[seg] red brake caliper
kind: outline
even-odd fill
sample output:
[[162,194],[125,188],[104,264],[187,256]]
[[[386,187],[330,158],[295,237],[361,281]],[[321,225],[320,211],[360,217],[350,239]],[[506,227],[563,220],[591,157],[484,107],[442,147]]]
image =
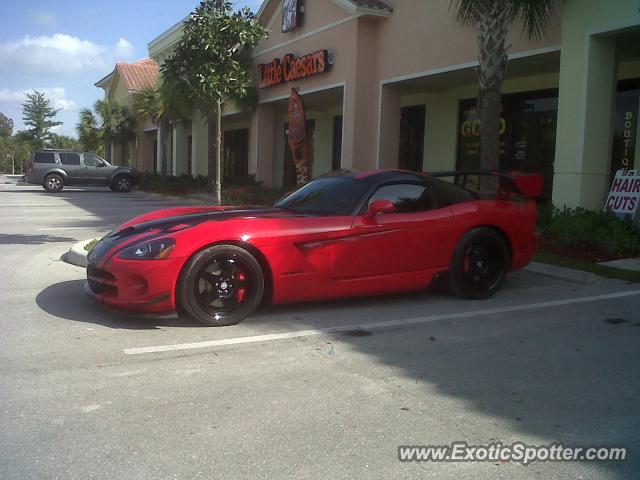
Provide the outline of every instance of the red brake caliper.
[[[240,303],[243,301],[246,295],[246,288],[242,287],[237,290],[236,297],[237,302]],[[239,273],[237,278],[239,282],[243,282],[246,280],[246,276],[243,272]]]

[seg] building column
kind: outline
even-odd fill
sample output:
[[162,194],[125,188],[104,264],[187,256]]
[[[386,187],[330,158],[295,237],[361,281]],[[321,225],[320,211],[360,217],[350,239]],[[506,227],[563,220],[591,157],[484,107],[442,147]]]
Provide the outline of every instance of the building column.
[[173,166],[172,172],[173,171],[175,175],[182,175],[187,173],[188,165],[187,157],[188,147],[187,143],[188,141],[188,136],[183,122],[175,122],[173,126],[172,152]]
[[205,116],[198,110],[194,108],[192,115],[192,172],[194,176],[199,175],[208,176],[208,130]]
[[377,168],[398,168],[399,141],[400,137],[401,108],[400,97],[397,87],[382,85],[380,95],[381,102],[378,121],[380,122],[379,131],[379,143],[377,155]]
[[378,144],[378,116],[380,88],[379,82],[371,76],[371,72],[375,70],[377,59],[377,52],[375,47],[377,38],[376,21],[360,18],[357,22],[357,27],[353,41],[357,52],[354,61],[355,67],[352,75],[345,84],[343,95],[344,108],[342,164],[343,168],[363,170],[375,168]]
[[159,124],[156,131],[157,150],[156,155],[155,168],[154,173],[161,173],[162,171],[163,154],[162,141],[162,134],[161,127]]
[[[615,36],[589,36],[587,42],[572,42],[571,50],[561,56],[559,99],[553,193],[553,203],[558,207],[581,207],[594,210],[601,210],[604,206],[609,180],[616,85]],[[563,53],[565,48],[565,39],[563,38]]]
[[274,183],[275,113],[275,105],[266,103],[268,104],[259,104],[252,115],[250,130],[248,170],[250,175],[255,175],[256,181],[262,181],[265,186],[271,187]]

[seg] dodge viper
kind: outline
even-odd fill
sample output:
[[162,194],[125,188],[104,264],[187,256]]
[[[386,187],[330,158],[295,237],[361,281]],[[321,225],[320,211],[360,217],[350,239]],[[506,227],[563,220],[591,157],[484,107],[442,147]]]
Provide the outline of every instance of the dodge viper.
[[[99,301],[109,305],[142,312],[175,312],[213,326],[232,325],[249,316],[261,303],[282,303],[421,290],[437,277],[443,277],[453,294],[472,299],[488,298],[500,288],[508,273],[523,267],[532,259],[537,245],[535,197],[541,193],[542,181],[539,175],[455,171],[430,174],[397,170],[351,171],[341,170],[315,179],[269,207],[236,207],[216,206],[184,207],[155,211],[130,220],[100,240],[88,254],[86,291]],[[494,183],[493,194],[487,195],[466,186],[467,180],[473,177],[479,185]]]

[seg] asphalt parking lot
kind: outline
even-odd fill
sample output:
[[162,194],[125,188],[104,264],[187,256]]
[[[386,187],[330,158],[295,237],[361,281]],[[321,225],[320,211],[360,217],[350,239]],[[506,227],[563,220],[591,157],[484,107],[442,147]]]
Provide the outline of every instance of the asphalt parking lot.
[[[115,194],[106,189],[67,189],[56,195],[6,176],[0,177],[0,254],[2,273],[0,328],[0,479],[49,478],[168,478],[371,479],[384,478],[635,479],[640,469],[640,286],[615,280],[569,281],[525,271],[512,275],[499,295],[487,301],[462,301],[437,291],[321,303],[266,307],[237,326],[214,329],[180,321],[174,316],[133,316],[100,307],[83,293],[84,270],[59,259],[74,242],[99,236],[132,216],[176,204],[173,200],[139,193]],[[615,462],[536,463],[526,466],[505,462],[399,463],[398,445],[443,445],[456,441],[477,445],[494,442],[544,445],[558,442],[578,446],[621,446],[629,449],[628,460]]]

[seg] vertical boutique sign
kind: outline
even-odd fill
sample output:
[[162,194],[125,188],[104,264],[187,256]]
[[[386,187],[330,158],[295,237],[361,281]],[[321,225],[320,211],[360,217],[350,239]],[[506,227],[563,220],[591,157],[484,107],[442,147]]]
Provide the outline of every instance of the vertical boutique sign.
[[288,142],[296,170],[297,185],[302,185],[309,181],[308,155],[306,129],[306,123],[304,107],[302,99],[296,90],[292,88],[289,102],[288,115],[289,119]]
[[612,150],[612,159],[611,166],[612,178],[618,169],[628,170],[634,168],[634,158],[636,146],[636,138],[638,126],[639,90],[631,90],[617,93],[616,100],[616,109]]

